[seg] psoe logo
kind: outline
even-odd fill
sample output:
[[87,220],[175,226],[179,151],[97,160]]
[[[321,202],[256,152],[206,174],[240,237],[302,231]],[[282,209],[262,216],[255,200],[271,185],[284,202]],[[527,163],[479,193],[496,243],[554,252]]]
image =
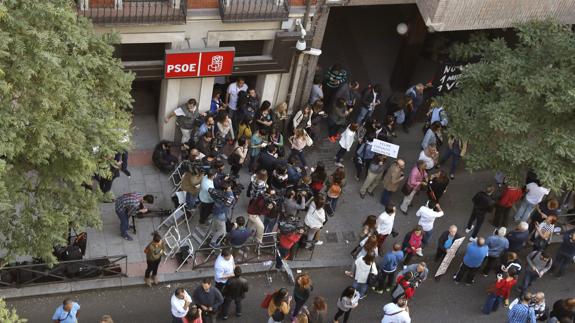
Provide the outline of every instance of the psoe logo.
[[207,70],[211,72],[219,72],[221,71],[223,67],[223,63],[224,57],[220,55],[214,55],[211,60],[211,64],[208,65]]

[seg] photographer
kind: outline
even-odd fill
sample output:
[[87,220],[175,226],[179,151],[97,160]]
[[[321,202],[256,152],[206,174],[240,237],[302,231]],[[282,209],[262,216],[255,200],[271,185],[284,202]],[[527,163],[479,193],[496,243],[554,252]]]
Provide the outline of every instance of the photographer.
[[305,209],[306,205],[306,201],[307,193],[304,191],[296,193],[293,189],[289,189],[286,194],[284,201],[284,213],[287,218],[292,218],[297,217],[298,211]]
[[195,147],[196,148],[202,153],[205,155],[216,154],[217,152],[216,146],[213,134],[210,132],[208,132],[201,136]]
[[211,241],[209,245],[213,248],[218,248],[220,239],[226,234],[226,222],[231,218],[231,210],[236,201],[230,181],[225,181],[222,185],[221,190],[217,189],[209,189],[209,193],[214,201],[213,214],[213,232]]
[[288,187],[296,185],[303,175],[302,169],[301,168],[297,166],[298,157],[296,156],[291,156],[288,158],[287,165],[287,172],[288,178],[287,183],[288,181]]
[[172,172],[178,164],[178,158],[171,154],[171,143],[163,140],[158,143],[154,149],[153,153],[152,158],[154,164],[161,172],[168,173]]
[[194,209],[196,205],[200,189],[200,185],[202,180],[202,174],[199,168],[195,166],[190,166],[190,164],[186,164],[186,170],[181,180],[181,187],[184,192],[186,192],[186,208],[189,210]]
[[273,170],[279,165],[284,163],[278,159],[277,151],[277,147],[274,145],[268,145],[265,150],[260,153],[257,160],[258,161],[258,165],[257,169],[260,170],[264,169],[267,170],[268,174],[272,174]]
[[278,195],[274,189],[269,189],[263,196],[265,206],[265,210],[263,214],[264,218],[263,225],[264,223],[264,233],[272,232],[276,224],[278,217],[282,213],[283,199],[280,195]]
[[287,187],[288,181],[287,167],[284,165],[278,165],[274,170],[270,181],[271,187],[278,191],[279,193],[284,192]]

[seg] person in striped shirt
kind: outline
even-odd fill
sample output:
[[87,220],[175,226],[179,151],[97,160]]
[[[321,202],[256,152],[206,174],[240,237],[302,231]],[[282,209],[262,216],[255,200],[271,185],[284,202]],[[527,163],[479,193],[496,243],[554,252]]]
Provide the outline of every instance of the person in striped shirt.
[[517,304],[510,309],[508,313],[508,323],[536,323],[536,319],[535,312],[533,308],[528,305],[532,299],[532,293],[525,293],[521,299],[521,302]]

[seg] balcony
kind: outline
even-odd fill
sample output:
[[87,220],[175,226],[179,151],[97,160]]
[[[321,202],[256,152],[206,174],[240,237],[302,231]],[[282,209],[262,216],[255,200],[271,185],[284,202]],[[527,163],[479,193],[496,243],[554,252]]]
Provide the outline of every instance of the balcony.
[[109,25],[131,25],[136,24],[140,25],[161,24],[185,24],[187,16],[187,0],[77,0],[77,12],[79,16],[83,16],[91,19],[94,24]]
[[219,5],[219,9],[221,18],[224,23],[263,21],[280,21],[288,19],[289,13],[289,0],[220,0]]

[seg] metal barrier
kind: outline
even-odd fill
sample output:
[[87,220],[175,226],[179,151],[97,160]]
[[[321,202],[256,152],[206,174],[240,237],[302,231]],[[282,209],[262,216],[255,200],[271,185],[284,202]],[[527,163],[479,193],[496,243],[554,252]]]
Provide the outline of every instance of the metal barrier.
[[127,268],[127,255],[121,255],[78,260],[62,261],[56,264],[52,267],[44,263],[9,266],[0,269],[0,288],[18,288],[35,285],[68,282],[87,279],[119,277],[125,277]]
[[147,0],[100,0],[96,1],[92,0],[77,0],[77,14],[91,19],[94,24],[185,24],[187,17],[187,0],[157,0],[153,1]]
[[[277,236],[276,232],[273,232],[264,234],[262,243],[247,243],[239,247],[233,247],[227,243],[218,248],[213,248],[203,245],[196,249],[193,256],[192,269],[212,266],[219,253],[220,250],[227,248],[231,249],[236,264],[258,263],[267,260],[271,260],[275,261],[275,256],[277,252]],[[184,264],[180,264],[179,268],[183,267]]]
[[289,0],[220,0],[219,5],[220,16],[223,22],[236,22],[259,21],[279,21],[288,19],[289,15]]

